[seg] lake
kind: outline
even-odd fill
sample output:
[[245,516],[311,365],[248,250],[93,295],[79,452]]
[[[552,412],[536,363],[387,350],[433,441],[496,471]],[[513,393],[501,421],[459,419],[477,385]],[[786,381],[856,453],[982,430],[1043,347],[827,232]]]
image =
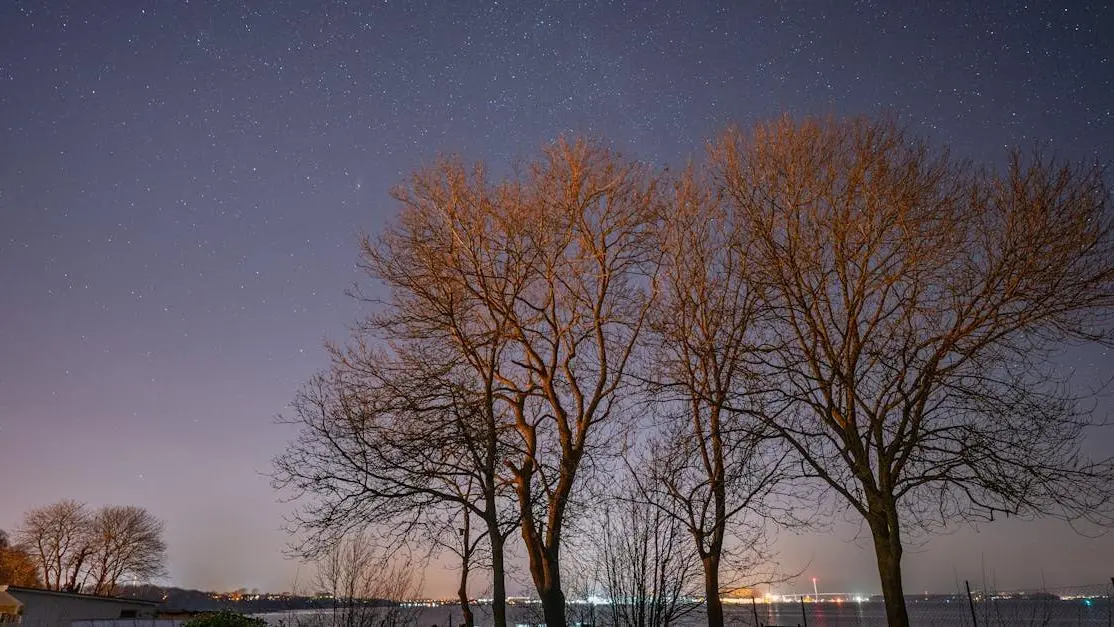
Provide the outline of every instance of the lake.
[[[1068,600],[1045,599],[1033,600],[1002,599],[976,602],[975,615],[979,627],[1033,626],[1054,627],[1114,627],[1114,609],[1109,598]],[[755,627],[755,613],[761,625],[824,627],[877,627],[885,625],[885,614],[882,602],[813,603],[802,608],[798,603],[785,603],[730,605],[725,608],[726,622],[729,626]],[[925,627],[963,625],[972,626],[971,611],[965,599],[958,598],[953,600],[911,601],[908,606],[912,625]],[[408,624],[420,626],[455,627],[462,624],[460,609],[452,606],[403,609]],[[321,612],[303,611],[262,615],[275,627],[324,626],[332,624]],[[610,625],[608,606],[571,605],[567,620],[584,625]],[[541,606],[521,605],[508,608],[512,627],[541,623]],[[677,627],[695,627],[705,624],[703,609],[699,608],[676,622]],[[474,608],[478,627],[490,627],[490,607],[478,606]]]

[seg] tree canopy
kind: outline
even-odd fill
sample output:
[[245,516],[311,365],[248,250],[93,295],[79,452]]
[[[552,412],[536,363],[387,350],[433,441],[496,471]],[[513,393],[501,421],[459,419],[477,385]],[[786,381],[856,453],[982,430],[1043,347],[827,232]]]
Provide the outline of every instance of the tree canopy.
[[[1114,218],[1102,168],[1015,153],[1002,171],[962,161],[886,118],[783,118],[746,130],[728,129],[711,142],[706,157],[678,174],[627,158],[597,140],[558,140],[504,181],[490,182],[485,164],[469,167],[453,157],[414,172],[395,192],[400,214],[379,233],[362,239],[362,267],[382,290],[346,345],[331,347],[332,365],[303,389],[290,419],[302,433],[276,461],[276,482],[304,496],[298,522],[314,539],[337,539],[368,524],[390,523],[402,534],[477,518],[483,522],[493,566],[497,608],[504,596],[503,542],[518,529],[548,625],[565,625],[561,541],[584,506],[614,486],[634,484],[648,510],[685,530],[704,569],[709,624],[722,625],[720,568],[729,547],[759,554],[772,509],[779,523],[815,518],[800,496],[827,493],[860,517],[871,531],[890,625],[907,625],[900,564],[907,534],[994,516],[1051,516],[1110,524],[1114,472],[1112,458],[1087,456],[1082,440],[1100,422],[1055,359],[1067,345],[1084,342],[1110,343],[1114,296]],[[630,482],[609,480],[625,453]],[[628,454],[641,443],[654,452],[639,459]]]

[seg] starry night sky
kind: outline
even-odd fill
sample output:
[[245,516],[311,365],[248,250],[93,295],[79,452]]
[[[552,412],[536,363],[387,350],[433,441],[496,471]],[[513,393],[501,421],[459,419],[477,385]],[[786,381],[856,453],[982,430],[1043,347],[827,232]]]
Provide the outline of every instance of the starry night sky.
[[[292,432],[273,423],[302,382],[326,363],[322,340],[343,340],[362,309],[343,292],[356,282],[357,235],[375,231],[394,211],[388,192],[409,170],[452,151],[504,168],[562,132],[599,133],[626,153],[659,164],[677,164],[700,154],[705,139],[732,121],[744,125],[782,114],[891,114],[962,156],[999,165],[1008,146],[1044,145],[1063,158],[1114,160],[1114,9],[1105,3],[937,2],[420,2],[233,2],[94,0],[35,2],[0,2],[0,513],[0,528],[14,529],[24,509],[70,497],[92,504],[140,504],[168,522],[170,583],[192,587],[291,590],[299,567],[282,557],[284,511],[265,474]],[[989,577],[1000,587],[1102,583],[1109,575],[1114,538],[1083,539],[1058,523],[1009,523],[956,532],[906,553],[907,590],[954,591],[956,579]],[[879,590],[868,541],[853,525],[839,525],[833,535],[783,536],[778,545],[786,568],[818,577],[827,590]],[[1114,355],[1075,350],[1064,361],[1087,379],[1112,372]],[[447,594],[449,575],[430,574],[430,594]],[[1107,433],[1091,442],[1097,451],[1114,446]]]

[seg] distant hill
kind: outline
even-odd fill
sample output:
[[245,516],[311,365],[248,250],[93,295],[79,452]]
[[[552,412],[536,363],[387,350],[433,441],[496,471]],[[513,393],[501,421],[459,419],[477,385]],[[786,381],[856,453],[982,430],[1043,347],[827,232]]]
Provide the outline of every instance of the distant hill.
[[122,586],[116,596],[161,602],[163,611],[179,612],[218,611],[224,609],[245,613],[275,612],[289,610],[324,608],[332,606],[332,598],[323,595],[314,597],[285,594],[255,594],[244,591],[228,592],[217,592],[148,585]]

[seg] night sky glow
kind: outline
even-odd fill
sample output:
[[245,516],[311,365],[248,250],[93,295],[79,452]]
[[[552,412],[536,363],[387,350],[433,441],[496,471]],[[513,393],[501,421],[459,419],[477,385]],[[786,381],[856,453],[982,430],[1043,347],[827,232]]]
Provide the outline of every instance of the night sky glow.
[[[168,522],[170,583],[194,588],[290,590],[307,571],[284,557],[283,512],[265,474],[292,432],[273,423],[304,380],[326,363],[322,339],[343,340],[362,308],[343,292],[356,282],[357,234],[376,230],[395,210],[386,193],[405,173],[442,153],[455,152],[504,168],[564,131],[600,134],[627,153],[658,164],[678,164],[700,153],[704,139],[732,121],[745,125],[781,114],[891,114],[963,156],[999,164],[1007,146],[1044,145],[1063,158],[1114,160],[1114,7],[1090,2],[580,2],[355,2],[9,1],[0,3],[0,526],[12,530],[25,509],[63,499],[143,506]],[[1063,524],[1007,522],[958,531],[906,552],[906,590],[954,591],[956,579],[991,577],[999,589],[1101,583],[1109,577],[1114,538],[1082,539]],[[878,591],[868,536],[843,523],[830,534],[783,535],[777,544],[786,570],[802,570],[829,591]],[[1087,382],[1114,373],[1114,354],[1091,350],[1068,352],[1064,363]],[[430,573],[427,592],[439,596],[450,591],[452,574]],[[1091,439],[1096,452],[1114,448],[1112,433]],[[528,590],[529,578],[520,571],[511,591]]]

